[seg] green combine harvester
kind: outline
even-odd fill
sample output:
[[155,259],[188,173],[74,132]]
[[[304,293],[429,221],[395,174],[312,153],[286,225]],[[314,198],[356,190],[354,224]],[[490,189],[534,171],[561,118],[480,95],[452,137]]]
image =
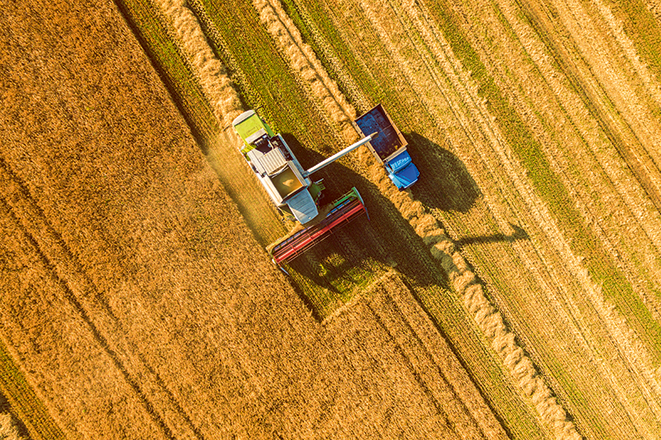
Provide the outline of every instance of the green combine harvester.
[[266,247],[273,259],[278,265],[292,260],[330,235],[334,229],[348,223],[362,214],[367,213],[362,199],[356,188],[332,203],[321,208],[317,205],[324,187],[322,181],[312,181],[309,176],[350,152],[376,138],[377,132],[369,135],[307,170],[302,167],[281,135],[275,134],[262,118],[253,110],[248,110],[236,118],[232,124],[236,132],[243,141],[241,151],[276,207],[284,213],[292,216],[302,225],[287,236]]

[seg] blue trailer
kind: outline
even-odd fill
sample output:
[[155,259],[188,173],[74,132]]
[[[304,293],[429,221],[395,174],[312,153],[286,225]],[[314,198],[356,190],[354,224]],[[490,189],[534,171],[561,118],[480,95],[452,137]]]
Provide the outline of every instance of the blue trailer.
[[385,168],[389,177],[399,190],[403,190],[409,188],[418,180],[419,172],[406,149],[407,143],[401,132],[397,129],[393,122],[381,104],[380,104],[355,120],[354,124],[358,131],[364,135],[371,134],[377,132],[378,136],[366,144],[377,159]]

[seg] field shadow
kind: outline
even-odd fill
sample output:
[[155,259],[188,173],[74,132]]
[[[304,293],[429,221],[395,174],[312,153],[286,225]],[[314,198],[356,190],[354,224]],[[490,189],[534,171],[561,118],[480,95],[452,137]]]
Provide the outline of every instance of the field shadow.
[[[375,184],[341,163],[335,162],[311,176],[315,180],[323,179],[326,188],[323,202],[330,203],[354,187],[358,189],[365,203],[369,218],[361,217],[341,229],[300,257],[289,263],[287,269],[296,272],[291,279],[299,277],[323,289],[345,302],[373,280],[376,271],[394,268],[419,286],[443,283],[447,281],[422,263],[420,259],[429,259],[428,252],[413,229],[388,198],[384,196]],[[292,134],[281,134],[305,169],[309,169],[342,147],[337,145],[321,145],[317,147],[322,153],[303,148]],[[307,290],[305,286],[299,285],[299,291],[303,292]]]
[[[383,271],[394,268],[418,286],[438,285],[448,287],[447,278],[430,261],[429,251],[399,211],[374,183],[339,162],[335,162],[311,176],[312,180],[322,179],[326,188],[321,203],[331,203],[355,186],[363,197],[369,217],[359,217],[350,224],[337,230],[331,236],[286,265],[292,285],[302,300],[319,321],[333,312],[331,305],[345,303]],[[481,194],[476,184],[461,161],[446,149],[416,133],[406,134],[414,162],[421,172],[420,180],[413,188],[414,197],[427,206],[445,210],[468,211]],[[293,134],[280,133],[305,169],[310,168],[345,146],[335,144],[332,137],[327,144],[316,145],[316,151],[303,147]],[[527,234],[519,228],[513,235],[496,234],[486,237],[467,237],[456,242],[458,246],[481,243],[527,238]],[[269,231],[259,230],[240,209],[255,237],[264,245],[269,244],[263,240]],[[237,198],[237,194],[229,193],[230,197],[238,204],[251,202]],[[271,203],[264,191],[262,203]]]
[[450,151],[416,132],[403,134],[409,145],[409,152],[420,173],[420,179],[412,188],[415,196],[420,202],[429,207],[447,211],[467,212],[482,194],[478,186],[461,160]]
[[513,242],[519,240],[527,240],[530,238],[528,234],[524,229],[517,225],[509,223],[514,232],[511,234],[507,234],[499,233],[490,235],[462,237],[454,242],[460,248],[467,245],[478,244],[483,244],[501,242]]
[[[11,414],[11,419],[10,426],[14,428],[18,434],[19,438],[23,438],[28,439],[30,434],[22,420],[19,419],[17,414],[13,409],[7,398],[0,392],[0,414]],[[7,433],[0,432],[0,438],[5,438],[2,434],[6,434],[8,439],[13,438],[10,432],[11,428],[6,428]]]
[[[429,208],[434,208],[444,211],[468,212],[482,195],[479,187],[462,161],[453,153],[427,138],[415,132],[404,134],[410,146],[409,150],[414,162],[420,171],[420,179],[413,188],[415,198]],[[510,234],[497,233],[488,235],[463,237],[455,240],[455,245],[459,247],[475,244],[482,244],[502,242],[510,242],[529,239],[527,232],[519,226],[510,223],[510,227],[514,232]]]

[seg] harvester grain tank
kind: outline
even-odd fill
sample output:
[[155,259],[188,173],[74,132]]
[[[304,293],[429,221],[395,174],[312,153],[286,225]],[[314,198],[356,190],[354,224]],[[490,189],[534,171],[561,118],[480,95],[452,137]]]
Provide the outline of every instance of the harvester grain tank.
[[383,165],[391,180],[399,190],[407,189],[417,181],[420,173],[414,164],[407,150],[407,142],[381,104],[375,107],[354,121],[354,125],[360,133],[378,133],[378,138],[369,142],[367,146],[379,162]]
[[235,130],[243,141],[241,151],[275,205],[283,212],[291,215],[302,225],[299,229],[268,247],[270,253],[278,264],[291,260],[320,241],[329,236],[333,229],[350,221],[366,212],[362,199],[355,188],[334,202],[320,210],[318,203],[321,192],[324,188],[322,181],[312,181],[309,176],[348,153],[376,138],[376,133],[369,135],[307,170],[303,168],[282,136],[274,133],[265,121],[253,110],[248,110],[236,118],[232,124]]

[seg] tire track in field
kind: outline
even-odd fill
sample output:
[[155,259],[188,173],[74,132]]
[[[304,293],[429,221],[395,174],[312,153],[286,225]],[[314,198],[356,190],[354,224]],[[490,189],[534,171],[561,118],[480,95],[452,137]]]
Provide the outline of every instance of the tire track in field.
[[[556,95],[553,99],[565,100],[561,107],[566,111],[571,111],[573,106],[580,106],[580,104],[566,102],[569,93],[563,85],[559,83],[558,73],[553,69],[545,55],[545,51],[537,45],[522,27],[521,23],[516,22],[521,17],[517,15],[517,10],[502,4],[507,2],[501,2],[501,10],[518,35],[528,54],[534,61]],[[636,361],[643,368],[636,371],[639,381],[647,385],[642,389],[650,406],[658,418],[660,414],[657,402],[659,394],[659,385],[653,374],[653,362],[647,355],[647,351],[640,346],[636,335],[632,333],[629,337],[630,343],[626,353],[634,358],[640,357]],[[625,261],[611,240],[612,239],[600,224],[599,219],[588,215],[588,223],[592,223],[593,229],[609,250],[624,267],[630,280],[634,286],[639,285],[638,291],[644,291],[638,280],[629,261]],[[645,232],[649,240],[655,242],[658,237],[655,226],[657,222],[652,223],[653,219],[646,217],[644,212],[638,211],[632,214]],[[643,299],[654,315],[658,317],[658,301],[643,292]],[[627,188],[618,187],[618,193],[626,200],[625,204],[631,208],[632,198],[626,194]],[[620,176],[613,176],[610,172],[606,172],[614,181],[615,186],[620,179],[620,185],[624,186],[631,184]],[[583,203],[583,209],[588,210],[589,201],[576,200],[580,207]],[[592,144],[595,140],[588,141],[587,136],[585,142],[590,148],[594,148]],[[552,164],[554,163],[554,154],[550,152],[549,157]],[[561,167],[555,164],[556,168],[561,171]],[[621,316],[614,319],[622,321]],[[595,156],[600,152],[595,151]],[[558,174],[563,177],[563,172]],[[589,200],[589,195],[584,197]],[[580,123],[574,124],[580,127]]]
[[[455,395],[438,395],[438,379],[433,383],[428,383],[425,379],[426,374],[421,374],[420,369],[414,364],[415,360],[411,358],[411,350],[405,351],[399,340],[402,336],[393,334],[394,329],[390,327],[384,322],[383,318],[386,312],[382,309],[388,306],[385,304],[374,304],[374,298],[366,306],[377,326],[387,335],[387,339],[393,341],[396,345],[396,352],[400,355],[405,366],[427,398],[432,404],[434,408],[443,420],[443,425],[444,431],[438,433],[442,439],[463,439],[467,434],[469,438],[485,438],[481,436],[477,437],[473,426],[464,423],[463,426],[457,426],[456,416],[454,417],[447,411],[452,409],[448,408],[458,404],[457,400]],[[392,321],[387,323],[392,325]],[[434,390],[430,389],[430,386],[434,388]]]
[[144,393],[137,382],[130,376],[127,370],[123,365],[115,351],[111,349],[107,341],[101,334],[97,328],[93,323],[88,313],[78,300],[66,281],[57,275],[57,270],[54,264],[47,256],[33,235],[24,226],[4,197],[0,199],[0,208],[7,213],[11,220],[20,231],[34,251],[40,261],[56,283],[62,290],[66,299],[78,313],[89,329],[93,337],[101,347],[108,355],[115,366],[122,374],[126,383],[132,390],[154,422],[161,430],[166,437],[173,440],[176,438],[170,428],[158,414],[154,410],[153,406]]
[[[123,340],[111,340],[106,334],[125,334],[113,312],[94,286],[92,281],[81,271],[81,266],[60,235],[53,227],[26,187],[11,170],[3,158],[0,158],[0,200],[14,223],[34,249],[36,254],[56,284],[60,286],[66,299],[77,312],[102,350],[106,352],[110,359],[151,417],[167,438],[173,439],[184,432],[179,429],[171,427],[173,414],[175,426],[186,426],[186,435],[199,439],[204,437],[155,370],[138,354],[137,359],[131,359],[133,353]],[[28,225],[21,219],[31,219]],[[161,416],[167,413],[168,417]]]
[[[405,410],[408,414],[407,420],[394,426],[390,423],[373,423],[374,419],[366,420],[366,424],[373,424],[378,433],[372,438],[429,438],[434,437],[457,440],[464,438],[453,423],[453,417],[447,413],[450,407],[442,397],[432,392],[438,388],[432,385],[431,390],[427,381],[431,372],[421,375],[416,360],[409,357],[415,348],[401,346],[401,338],[408,336],[398,333],[399,329],[387,326],[380,318],[384,311],[380,310],[379,303],[389,302],[384,298],[375,305],[375,297],[382,297],[384,293],[383,280],[384,276],[371,287],[365,295],[358,296],[351,304],[350,308],[346,308],[336,315],[328,327],[331,334],[338,335],[344,346],[337,354],[346,356],[345,350],[351,353],[369,353],[369,357],[374,358],[370,363],[377,362],[384,373],[380,381],[386,389],[402,389],[410,402]],[[359,328],[362,334],[363,346],[356,345],[357,339],[352,335]],[[389,317],[389,324],[398,321],[398,317]],[[366,368],[357,367],[367,372],[371,369],[368,363]],[[420,430],[427,435],[422,436]],[[355,434],[348,438],[356,438]],[[423,352],[417,355],[424,356]]]
[[461,364],[457,355],[445,336],[436,327],[429,316],[422,308],[415,297],[412,290],[397,276],[387,278],[388,296],[399,313],[402,322],[424,349],[456,394],[467,408],[484,433],[494,436],[508,435],[501,430],[505,429],[488,406],[484,397],[470,377],[465,367]]
[[[631,333],[629,338],[631,343],[627,349],[626,353],[637,361],[642,367],[634,372],[638,375],[639,381],[646,384],[643,390],[649,405],[659,419],[661,416],[661,411],[657,403],[660,391],[658,382],[654,376],[651,358],[647,355],[647,351],[638,344],[638,340],[636,335]],[[654,229],[655,224],[645,223],[653,220],[647,219],[637,214],[636,219],[647,234],[648,238],[656,243],[658,236]],[[658,301],[650,296],[642,293],[645,302],[655,316],[659,317]],[[605,242],[606,246],[614,246],[606,235],[605,231],[599,229],[598,220],[594,219],[594,228],[597,232],[597,235]],[[616,249],[611,249],[611,253],[616,254],[616,260],[624,263],[625,269],[628,265],[630,279],[634,277],[631,266],[627,264],[629,262],[623,262]],[[634,286],[637,284],[635,278],[631,280]],[[627,201],[627,205],[633,202]],[[513,18],[509,17],[511,23]],[[615,319],[623,320],[621,317]],[[622,197],[627,197],[621,193]],[[644,292],[641,288],[639,291]]]
[[[653,399],[649,400],[649,395],[656,394],[658,388],[651,372],[653,368],[646,358],[646,351],[628,327],[625,320],[614,310],[605,303],[599,287],[594,284],[586,270],[582,266],[579,258],[575,257],[544,204],[536,196],[526,181],[525,172],[511,159],[512,153],[508,151],[507,143],[498,132],[483,102],[475,93],[475,87],[466,87],[463,96],[462,102],[476,104],[471,112],[471,116],[482,115],[481,123],[487,132],[485,135],[490,139],[482,146],[492,148],[499,161],[490,165],[489,169],[496,169],[500,165],[504,166],[506,171],[517,191],[528,206],[528,211],[532,213],[536,223],[542,227],[550,242],[561,257],[567,271],[580,285],[583,291],[588,294],[595,311],[609,332],[610,336],[619,348],[621,357],[638,378],[639,383],[644,384],[648,393],[648,402],[653,410],[656,406]],[[435,42],[427,36],[434,28],[434,24],[425,19],[416,28],[438,60],[453,57],[447,43],[443,43],[441,51],[434,50]],[[454,80],[454,90],[460,90],[466,86],[461,83],[471,83],[466,74],[460,74],[461,66],[456,60],[446,67],[446,72],[455,69],[458,81]],[[570,305],[569,315],[578,316],[579,314],[576,304]],[[410,9],[404,7],[400,8],[411,15],[419,13],[412,4]],[[489,159],[485,156],[482,147],[477,150],[487,163]],[[619,395],[627,402],[623,389]],[[443,41],[441,35],[437,33],[438,41]],[[431,72],[434,68],[427,64],[428,68]],[[637,416],[633,415],[632,420],[637,421]],[[521,247],[517,243],[514,248]],[[415,22],[415,17],[410,18]],[[570,299],[565,295],[565,300]],[[524,262],[526,257],[522,255]],[[419,52],[424,52],[424,48]]]
[[[412,414],[427,414],[417,422],[429,433],[443,438],[498,439],[510,438],[488,406],[484,398],[474,384],[465,368],[459,361],[444,337],[436,329],[409,289],[394,271],[387,273],[365,289],[363,293],[335,313],[324,325],[352,353],[364,351],[365,347],[356,347],[351,345],[351,327],[358,326],[367,336],[366,346],[379,345],[368,349],[371,357],[380,352],[386,354],[377,358],[390,364],[384,371],[402,371],[395,375],[388,373],[388,379],[394,389],[415,385],[411,392],[411,400],[418,401],[423,398],[425,404],[408,406]],[[403,437],[419,438],[402,426],[395,432],[387,426],[379,428],[379,438]]]
[[[392,187],[380,166],[376,165],[371,167],[365,155],[359,155],[362,165],[370,169],[370,178],[395,205],[423,239],[426,244],[432,246],[432,255],[437,258],[452,282],[453,286],[464,299],[464,304],[473,315],[479,326],[493,344],[494,348],[509,369],[524,395],[532,400],[540,416],[547,426],[561,439],[576,439],[580,437],[573,423],[568,419],[566,411],[559,403],[522,348],[517,344],[515,336],[506,326],[500,314],[487,299],[480,284],[466,262],[433,216],[427,213],[421,203],[414,201],[410,192],[394,193]],[[269,32],[287,48],[303,44],[299,34],[298,38],[293,37],[286,41],[281,41],[287,34],[291,35],[294,29],[286,28],[287,21],[292,22],[287,16],[269,20]],[[304,80],[328,78],[328,74],[318,75],[319,60],[301,69],[302,58],[297,58],[295,70]],[[255,5],[261,13],[266,9],[269,15],[274,12],[284,13],[277,0],[256,0]],[[324,100],[321,92],[315,97],[328,105],[327,111],[333,115],[338,110],[331,100]],[[371,11],[381,10],[383,7],[362,3],[369,15]],[[381,36],[387,44],[387,32],[381,29]],[[347,119],[354,118],[355,110],[346,115]],[[375,27],[379,28],[379,20],[374,18]],[[317,73],[317,75],[306,74],[308,70]],[[277,23],[281,24],[283,28],[277,28]],[[297,49],[302,53],[304,49]]]
[[[646,160],[645,155],[651,159],[648,171],[656,186],[658,195],[661,190],[661,123],[644,110],[649,106],[649,97],[659,94],[645,86],[643,90],[626,77],[633,75],[646,86],[645,78],[640,78],[640,70],[645,70],[641,62],[636,68],[630,64],[632,60],[626,50],[621,50],[624,38],[609,38],[608,31],[613,29],[613,23],[605,23],[599,20],[599,15],[603,17],[611,12],[604,4],[596,3],[597,14],[589,13],[590,5],[584,5],[583,0],[547,0],[558,14],[559,19],[570,34],[580,55],[590,67],[591,76],[595,79],[595,89],[602,89],[607,98],[612,102],[623,119],[621,131],[630,130],[638,142],[626,145],[632,150],[637,149],[639,160]],[[589,76],[583,77],[583,84],[587,83]],[[630,54],[636,58],[636,54]]]
[[[547,35],[552,35],[558,27],[557,23],[549,24],[548,14],[559,15],[568,35],[556,40],[567,42],[565,47],[546,38],[545,44],[559,55],[554,60],[559,63],[586,106],[599,122],[602,129],[607,135],[657,208],[661,212],[661,171],[659,167],[659,158],[654,158],[654,152],[659,148],[649,149],[644,145],[658,145],[656,134],[660,129],[657,123],[641,113],[640,109],[644,107],[643,101],[621,75],[617,61],[609,57],[609,48],[595,36],[599,33],[581,5],[575,4],[571,6],[559,3],[535,3],[524,0],[521,4],[535,26],[539,27],[538,35],[543,38]],[[619,111],[606,112],[602,109],[615,108]],[[598,54],[593,54],[593,48]]]

